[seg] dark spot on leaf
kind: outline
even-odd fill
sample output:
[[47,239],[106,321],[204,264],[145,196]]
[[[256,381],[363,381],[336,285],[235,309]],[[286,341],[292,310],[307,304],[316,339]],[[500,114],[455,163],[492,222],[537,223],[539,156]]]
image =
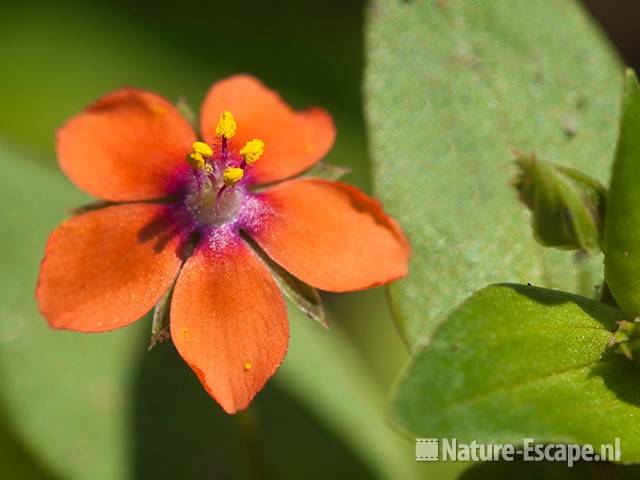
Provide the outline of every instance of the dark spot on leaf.
[[588,99],[587,97],[583,95],[579,95],[576,100],[575,104],[575,108],[580,111],[583,111],[587,109],[589,104]]
[[537,68],[534,73],[532,78],[533,82],[537,84],[541,84],[544,83],[544,76],[543,72],[541,68]]
[[576,136],[578,132],[577,130],[577,126],[575,121],[573,118],[570,118],[566,119],[563,125],[563,130],[567,139],[571,139]]

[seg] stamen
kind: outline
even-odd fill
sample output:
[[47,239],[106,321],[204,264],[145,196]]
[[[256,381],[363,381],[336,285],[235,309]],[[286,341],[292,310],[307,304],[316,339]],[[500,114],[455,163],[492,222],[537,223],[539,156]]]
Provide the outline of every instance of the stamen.
[[192,144],[192,149],[194,153],[199,153],[202,157],[207,158],[211,157],[213,155],[213,151],[211,147],[207,143],[199,141],[197,141]]
[[244,364],[244,370],[247,371],[251,370],[252,366],[253,365],[249,362],[248,362]]
[[259,139],[254,139],[247,142],[242,148],[239,153],[247,164],[253,163],[261,157],[264,152],[264,147],[265,145],[263,141]]
[[188,162],[195,168],[200,170],[204,169],[206,164],[203,156],[201,153],[195,151],[191,153],[190,153],[187,158]]
[[224,171],[223,175],[223,179],[225,186],[233,187],[242,179],[244,175],[244,171],[242,168],[234,167],[227,167]]
[[228,139],[232,138],[235,134],[236,128],[236,122],[231,112],[226,109],[221,115],[218,123],[216,127],[216,135],[221,137],[224,139]]

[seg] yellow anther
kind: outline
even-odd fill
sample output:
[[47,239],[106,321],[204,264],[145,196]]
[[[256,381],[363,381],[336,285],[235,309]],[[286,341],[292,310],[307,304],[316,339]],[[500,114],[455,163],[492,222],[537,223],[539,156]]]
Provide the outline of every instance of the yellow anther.
[[226,186],[233,187],[242,179],[244,175],[244,171],[242,168],[234,167],[227,167],[224,171],[223,175],[223,179]]
[[211,147],[206,143],[204,142],[197,141],[192,144],[192,149],[194,153],[198,153],[204,157],[204,158],[208,158],[212,156],[213,155],[213,151]]
[[247,371],[251,370],[252,366],[253,365],[249,362],[248,362],[244,364],[244,370]]
[[228,139],[232,138],[234,136],[236,129],[236,122],[231,112],[226,109],[221,115],[216,128],[216,135]]
[[261,157],[264,152],[265,145],[263,141],[259,139],[254,139],[249,141],[248,141],[240,151],[240,154],[248,165],[256,161]]
[[193,153],[190,153],[187,159],[190,164],[195,168],[200,169],[204,169],[205,167],[205,162],[204,158],[200,153],[196,152],[191,152]]

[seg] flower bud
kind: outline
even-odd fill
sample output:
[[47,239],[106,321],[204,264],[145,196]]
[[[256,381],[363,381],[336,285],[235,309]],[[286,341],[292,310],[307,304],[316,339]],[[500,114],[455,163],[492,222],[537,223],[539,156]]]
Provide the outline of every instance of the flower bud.
[[519,154],[516,162],[519,172],[513,183],[522,201],[532,212],[532,225],[536,239],[545,246],[568,250],[582,250],[589,253],[596,253],[600,251],[603,238],[604,219],[606,200],[606,189],[599,182],[576,170],[541,161],[533,153],[529,155]]

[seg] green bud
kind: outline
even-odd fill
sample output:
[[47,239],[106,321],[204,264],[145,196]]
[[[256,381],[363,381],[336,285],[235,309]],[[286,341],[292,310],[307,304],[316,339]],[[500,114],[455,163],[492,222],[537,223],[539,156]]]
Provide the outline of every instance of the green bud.
[[527,155],[519,154],[516,162],[519,172],[513,183],[522,201],[532,212],[532,225],[535,237],[542,245],[567,250],[580,250],[590,253],[600,252],[603,239],[606,198],[606,189],[599,182],[576,170],[541,161],[533,154]]
[[609,344],[610,347],[616,347],[616,351],[624,355],[631,360],[638,360],[640,357],[640,319],[636,318],[633,322],[625,321],[625,320],[617,322],[619,326],[618,330],[611,337]]

